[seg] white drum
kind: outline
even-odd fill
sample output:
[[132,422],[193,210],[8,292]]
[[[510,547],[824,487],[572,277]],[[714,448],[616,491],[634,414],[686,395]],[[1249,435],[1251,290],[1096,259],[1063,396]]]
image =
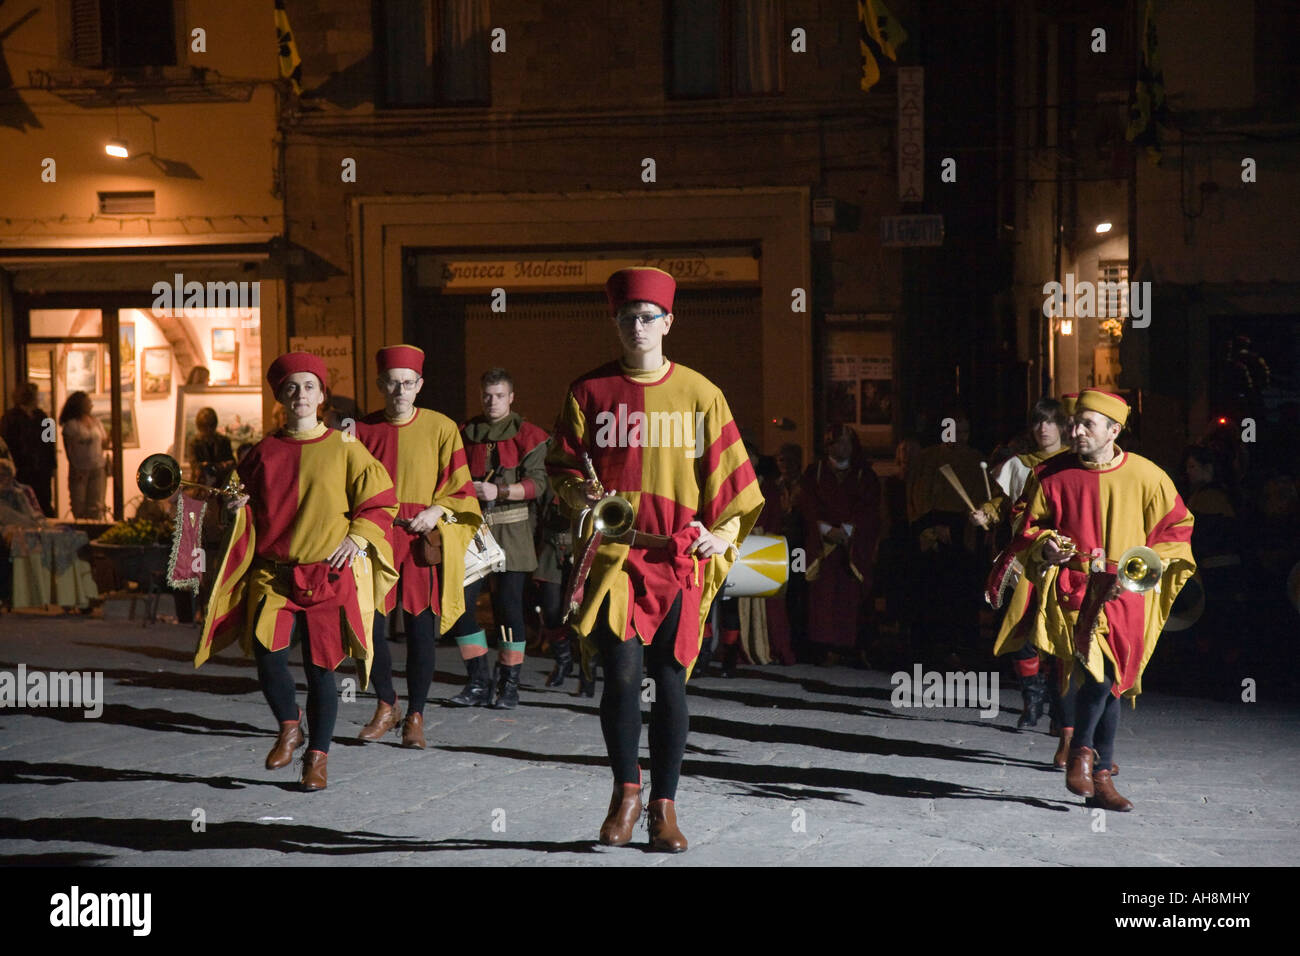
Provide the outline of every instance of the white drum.
[[788,542],[785,537],[756,534],[751,534],[741,543],[739,560],[732,567],[725,581],[719,597],[726,598],[749,597],[772,597],[782,594],[788,580],[789,566]]

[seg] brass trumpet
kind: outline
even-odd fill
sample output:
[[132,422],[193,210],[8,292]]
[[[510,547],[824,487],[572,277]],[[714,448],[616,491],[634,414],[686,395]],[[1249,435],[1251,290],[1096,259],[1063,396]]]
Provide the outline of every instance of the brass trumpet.
[[1164,569],[1163,563],[1155,551],[1144,546],[1135,546],[1125,551],[1117,563],[1117,583],[1126,590],[1136,593],[1144,593],[1156,587],[1162,577]]
[[136,484],[145,497],[155,500],[161,500],[172,496],[181,488],[187,486],[223,496],[233,497],[242,493],[242,488],[237,481],[233,472],[225,487],[219,488],[183,479],[180,464],[172,457],[164,453],[158,453],[147,457],[137,469]]
[[591,528],[593,533],[599,531],[603,536],[617,538],[625,534],[632,529],[635,518],[634,510],[630,502],[612,492],[607,493],[595,472],[593,464],[589,455],[584,454],[584,462],[591,481],[598,487],[601,500],[583,510],[579,516],[578,522],[579,536],[585,537],[583,530],[589,515],[592,521]]

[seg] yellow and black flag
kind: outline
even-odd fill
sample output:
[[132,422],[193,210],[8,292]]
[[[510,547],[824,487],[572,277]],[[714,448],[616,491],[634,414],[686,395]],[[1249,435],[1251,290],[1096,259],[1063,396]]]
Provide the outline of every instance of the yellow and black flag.
[[866,93],[880,80],[880,70],[875,55],[876,51],[893,61],[897,59],[896,51],[906,40],[908,36],[902,25],[885,6],[882,0],[857,0],[859,27],[859,45],[862,61],[862,74],[859,87]]
[[1147,0],[1144,13],[1142,61],[1138,73],[1134,99],[1129,111],[1129,121],[1126,137],[1129,142],[1146,147],[1148,155],[1154,165],[1160,165],[1162,154],[1160,125],[1168,125],[1169,116],[1165,96],[1165,91],[1159,54],[1157,32],[1154,14],[1154,0]]
[[284,8],[283,0],[275,0],[275,22],[277,35],[279,68],[280,76],[289,80],[295,93],[302,94],[301,82],[301,60],[296,43],[290,28],[287,13]]

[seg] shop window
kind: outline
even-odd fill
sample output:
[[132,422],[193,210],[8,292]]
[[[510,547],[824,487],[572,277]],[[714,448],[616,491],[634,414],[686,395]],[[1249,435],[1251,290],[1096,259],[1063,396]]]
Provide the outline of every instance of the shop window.
[[[1099,292],[1105,290],[1106,302],[1098,301],[1097,307],[1099,314],[1105,309],[1105,315],[1112,315],[1125,320],[1128,316],[1129,270],[1127,260],[1101,260],[1099,264]],[[1116,294],[1113,302],[1110,294],[1113,288]]]
[[490,100],[488,0],[384,0],[380,7],[381,25],[380,35],[383,40],[384,104],[390,107],[411,107],[453,105],[488,105]]
[[111,69],[130,69],[176,65],[178,61],[176,33],[177,18],[174,0],[70,0],[70,29],[71,59],[80,66]]
[[668,94],[675,98],[719,98],[781,93],[781,52],[783,45],[783,17],[779,0],[671,0],[667,8]]
[[[260,306],[239,304],[250,300],[236,282],[206,284],[223,293],[227,306],[173,309],[165,306],[114,309],[34,308],[27,310],[24,375],[38,387],[38,405],[56,419],[73,393],[83,392],[90,398],[91,410],[102,426],[111,460],[98,512],[131,515],[138,495],[132,477],[145,456],[167,451],[188,467],[188,447],[198,409],[210,406],[218,415],[218,429],[237,445],[261,438],[261,377]],[[61,428],[57,434],[56,472],[51,477],[53,504],[59,518],[72,517],[68,457]]]

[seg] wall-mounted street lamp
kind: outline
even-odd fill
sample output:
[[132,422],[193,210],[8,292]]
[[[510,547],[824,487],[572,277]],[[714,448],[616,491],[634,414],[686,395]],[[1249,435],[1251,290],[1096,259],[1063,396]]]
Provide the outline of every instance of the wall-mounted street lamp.
[[1107,221],[1096,224],[1095,230],[1097,234],[1105,234],[1112,230],[1112,222]]
[[117,158],[125,159],[129,157],[129,152],[127,144],[125,140],[115,138],[109,141],[105,146],[105,151],[107,155]]

